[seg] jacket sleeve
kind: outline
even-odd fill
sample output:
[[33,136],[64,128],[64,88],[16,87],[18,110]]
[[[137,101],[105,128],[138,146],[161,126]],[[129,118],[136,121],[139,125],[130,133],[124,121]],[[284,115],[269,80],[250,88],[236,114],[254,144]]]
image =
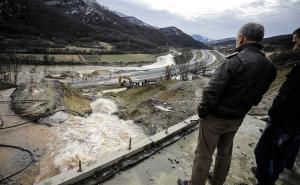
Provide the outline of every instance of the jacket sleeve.
[[218,101],[226,85],[230,80],[230,79],[234,72],[234,65],[232,59],[224,59],[220,66],[217,68],[208,84],[204,89],[203,95],[201,100],[198,106],[198,115],[200,118],[204,118],[208,115],[209,111],[213,108]]
[[270,86],[275,79],[277,75],[277,71],[274,65],[273,68],[271,71],[269,76],[268,77],[268,78],[265,83],[261,92],[262,95],[256,99],[253,105],[256,106],[259,104],[262,99],[264,94],[269,90]]

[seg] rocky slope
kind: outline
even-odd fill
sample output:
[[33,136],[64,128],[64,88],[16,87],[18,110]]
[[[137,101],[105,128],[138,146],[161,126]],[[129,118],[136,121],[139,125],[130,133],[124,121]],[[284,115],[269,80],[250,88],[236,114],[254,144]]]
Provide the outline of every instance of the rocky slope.
[[119,105],[119,110],[118,115],[121,119],[130,120],[134,120],[136,124],[143,128],[143,129],[147,135],[152,135],[185,119],[197,113],[197,108],[202,90],[202,88],[207,81],[207,78],[202,78],[192,81],[162,81],[156,84],[150,84],[152,85],[132,89],[118,93],[112,93],[105,95],[116,100]]
[[[38,118],[42,118],[52,116],[56,117],[52,119],[58,120],[59,123],[65,121],[67,118],[65,114],[59,113],[62,111],[81,116],[86,116],[92,112],[90,105],[90,101],[85,97],[75,90],[57,81],[51,82],[45,82],[28,84],[22,84],[17,87],[11,96],[12,100],[11,107],[15,113],[26,119],[33,120],[37,121]],[[44,119],[39,119],[40,123],[49,123]],[[53,113],[57,113],[59,114],[51,114]]]
[[161,28],[160,27],[159,32],[166,37],[168,42],[167,44],[176,46],[193,47],[198,47],[207,48],[206,46],[201,43],[203,42],[197,41],[190,36],[185,33],[181,30],[175,27],[167,27],[165,28]]

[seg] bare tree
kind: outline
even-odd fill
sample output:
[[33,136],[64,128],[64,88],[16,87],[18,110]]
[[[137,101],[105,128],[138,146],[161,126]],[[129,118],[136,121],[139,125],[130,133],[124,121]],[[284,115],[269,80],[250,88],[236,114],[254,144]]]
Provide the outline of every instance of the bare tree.
[[166,72],[166,76],[165,74],[166,77],[166,80],[171,80],[172,75],[171,72],[172,70],[171,65],[170,67],[169,65],[165,67]]
[[8,63],[10,64],[6,64],[0,65],[0,81],[11,84],[17,84],[19,69],[19,65],[16,63]]
[[193,72],[195,72],[193,73],[197,75],[200,74],[200,71],[202,67],[202,63],[197,61],[195,64],[195,67]]
[[202,68],[201,66],[202,69],[202,73],[204,77],[206,74],[207,67],[206,63],[203,63]]
[[18,81],[19,67],[19,66],[16,62],[15,65],[13,67],[14,80],[14,84],[17,85]]
[[184,81],[188,80],[188,71],[189,73],[188,65],[180,65],[179,67],[180,71],[179,69],[180,80],[184,80]]
[[49,56],[46,54],[43,55],[43,60],[46,62],[50,61],[49,60]]

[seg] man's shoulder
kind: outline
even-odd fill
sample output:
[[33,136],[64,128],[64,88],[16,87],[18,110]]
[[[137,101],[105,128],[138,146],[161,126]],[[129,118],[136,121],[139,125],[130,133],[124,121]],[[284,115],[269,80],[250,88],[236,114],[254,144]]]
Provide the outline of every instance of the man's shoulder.
[[244,63],[241,59],[239,55],[240,55],[240,52],[235,52],[225,57],[225,59],[227,63],[237,67],[240,66],[244,66]]
[[228,59],[230,59],[237,56],[238,54],[238,52],[233,52],[235,53],[231,53],[231,54],[226,56],[225,58]]

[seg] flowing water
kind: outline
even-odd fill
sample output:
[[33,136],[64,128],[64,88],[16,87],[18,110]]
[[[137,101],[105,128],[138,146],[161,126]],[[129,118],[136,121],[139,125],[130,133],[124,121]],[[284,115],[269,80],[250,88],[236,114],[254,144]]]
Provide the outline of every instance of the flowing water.
[[[132,138],[133,142],[137,142],[146,137],[142,129],[135,125],[133,121],[129,120],[125,121],[118,118],[114,113],[118,111],[117,105],[111,100],[102,98],[100,93],[97,100],[91,103],[93,112],[89,117],[85,118],[70,115],[67,121],[59,125],[52,127],[31,123],[13,129],[9,129],[1,132],[0,139],[2,143],[16,145],[24,147],[33,152],[39,162],[34,166],[32,166],[14,179],[19,183],[26,184],[31,184],[45,179],[72,168],[77,167],[79,159],[84,164],[91,164],[98,158],[104,155],[128,146],[129,139]],[[18,82],[41,81],[49,71],[75,71],[81,74],[86,73],[90,73],[96,70],[107,70],[113,72],[121,70],[141,70],[164,67],[168,65],[175,64],[173,54],[158,57],[156,62],[150,65],[138,67],[118,67],[86,66],[79,65],[71,66],[65,65],[49,66],[21,65]],[[9,151],[4,148],[0,148],[0,172],[5,176],[11,174],[22,167],[25,164],[15,165],[20,163],[20,158],[16,157],[15,151]],[[26,121],[18,117],[5,117],[6,123],[16,123]],[[0,114],[14,114],[8,105],[0,106]],[[13,90],[8,90],[4,91],[0,91],[0,100],[8,99]],[[120,91],[125,89],[119,89],[115,91]]]
[[158,61],[154,63],[149,65],[143,66],[141,68],[147,69],[160,68],[168,66],[175,65],[175,63],[174,56],[172,54],[168,54],[168,55],[158,57],[157,60]]
[[133,140],[139,140],[145,137],[142,130],[135,125],[132,121],[125,121],[120,119],[112,113],[118,112],[117,107],[111,100],[100,98],[91,104],[93,112],[88,118],[74,117],[69,120],[55,129],[55,133],[57,134],[59,143],[62,143],[62,147],[58,151],[54,161],[55,165],[59,167],[61,171],[63,171],[74,166],[77,166],[78,162],[74,163],[74,159],[81,158],[83,163],[88,163],[93,161],[98,157],[124,147],[128,145],[129,138],[133,138]]
[[[28,170],[18,176],[18,180],[23,184],[32,184],[32,182],[38,182],[64,171],[77,167],[79,160],[88,165],[94,163],[96,159],[104,155],[127,147],[130,137],[135,143],[146,137],[142,129],[135,125],[133,121],[119,119],[114,113],[118,111],[118,107],[112,100],[99,97],[96,101],[92,102],[91,105],[93,112],[90,116],[86,118],[75,116],[70,116],[66,122],[53,127],[49,127],[38,124],[29,124],[10,130],[1,133],[1,143],[5,143],[22,146],[32,151],[41,151],[37,153],[42,156],[39,158],[38,167],[41,171],[35,170]],[[8,157],[8,152],[10,156],[15,156],[14,151],[8,151],[4,148],[0,150],[0,170],[6,176],[21,168],[23,164],[17,165],[20,161],[20,157]],[[13,114],[8,106],[1,106],[0,113],[5,113]],[[6,90],[1,92],[0,99],[7,99],[11,91]],[[23,120],[17,117],[8,117],[6,121],[9,122],[15,121],[22,122]],[[117,89],[119,91],[124,89]]]
[[[41,171],[40,176],[38,180],[42,179],[50,175],[53,168],[58,169],[60,173],[78,166],[79,159],[84,164],[92,164],[98,158],[108,153],[127,147],[129,139],[130,137],[135,143],[146,137],[142,129],[135,125],[133,121],[127,121],[119,119],[114,113],[118,111],[116,104],[112,100],[100,98],[90,104],[94,112],[89,117],[85,118],[74,116],[67,121],[51,130],[55,136],[53,141],[49,145],[51,156],[45,158],[44,164],[51,166],[49,167],[44,167]],[[50,157],[54,163],[50,164],[47,164]]]

